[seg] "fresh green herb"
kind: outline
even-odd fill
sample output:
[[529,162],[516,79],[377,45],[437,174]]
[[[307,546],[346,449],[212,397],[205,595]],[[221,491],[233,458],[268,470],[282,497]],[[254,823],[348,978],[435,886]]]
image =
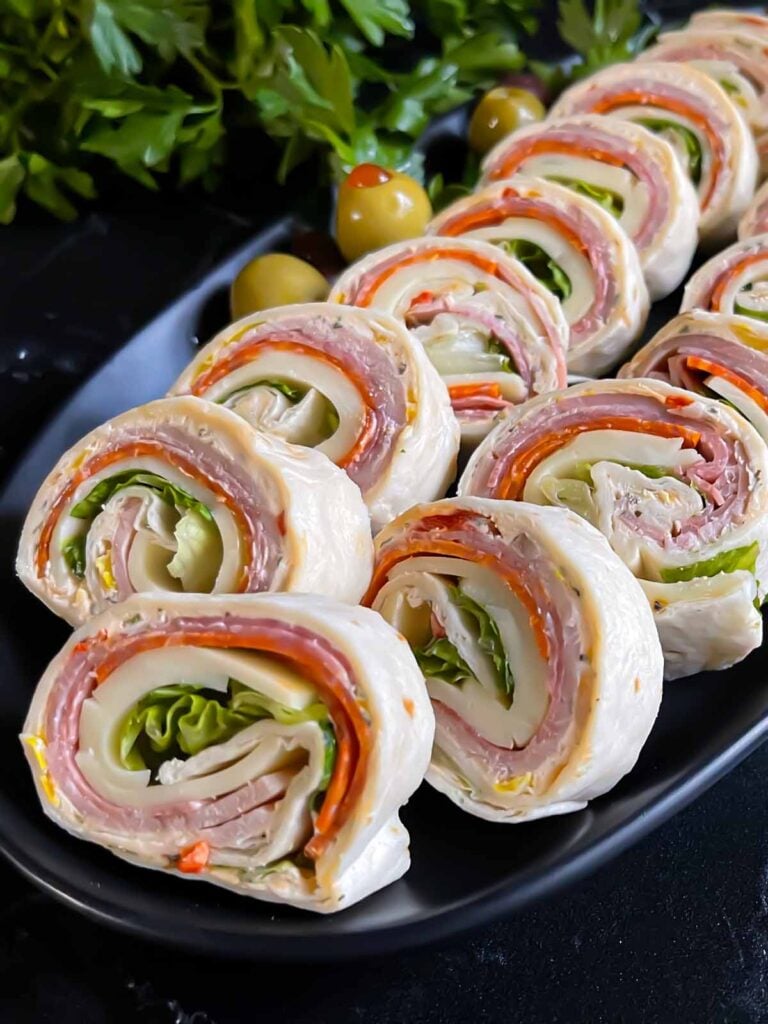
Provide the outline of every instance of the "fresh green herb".
[[337,750],[335,734],[329,721],[321,722],[321,728],[323,732],[325,746],[325,750],[323,772],[319,783],[317,792],[322,793],[327,789],[331,779],[335,765]]
[[438,212],[457,200],[465,197],[472,193],[472,187],[458,182],[446,183],[442,174],[438,172],[428,181],[427,192],[434,212]]
[[558,29],[562,39],[570,45],[578,55],[578,59],[569,70],[568,77],[573,78],[582,77],[610,64],[631,61],[636,54],[645,47],[658,30],[658,24],[646,21],[637,0],[595,0],[591,13],[584,0],[559,0],[558,7],[559,12]]
[[190,494],[157,474],[131,470],[127,470],[101,481],[90,491],[88,495],[71,508],[70,515],[76,518],[89,520],[95,517],[115,494],[131,486],[145,487],[155,491],[164,502],[180,511],[193,510],[205,520],[212,521],[213,517],[209,508]]
[[[432,118],[459,105],[525,63],[516,38],[536,28],[536,0],[178,0],[5,0],[0,20],[0,222],[11,222],[20,195],[67,220],[76,215],[76,200],[91,199],[108,172],[116,170],[153,189],[167,176],[184,185],[195,180],[214,187],[228,158],[239,158],[232,135],[248,131],[255,147],[267,135],[278,144],[279,178],[314,155],[329,156],[334,174],[367,160],[419,173],[413,142]],[[420,58],[409,66],[410,43],[418,23]]]
[[68,540],[62,545],[61,552],[68,567],[75,576],[82,579],[85,575],[86,563],[85,549],[86,541],[86,534],[84,533],[73,537]]
[[509,373],[514,372],[512,361],[506,348],[499,342],[495,338],[491,337],[487,343],[487,347],[488,353],[498,357],[498,372],[504,372]]
[[524,264],[531,273],[562,301],[568,300],[572,292],[572,285],[570,279],[557,262],[550,257],[543,248],[531,241],[524,239],[503,240],[500,244],[504,250]]
[[671,583],[691,580],[701,577],[709,577],[745,569],[755,575],[757,559],[759,554],[759,543],[755,540],[752,544],[723,552],[708,559],[685,566],[661,570],[661,576],[664,583]]
[[421,648],[414,648],[413,652],[424,676],[428,678],[439,678],[451,684],[457,685],[469,678],[473,678],[473,673],[451,641],[445,637],[432,639],[428,644]]
[[481,650],[491,658],[495,666],[501,691],[508,707],[513,702],[515,682],[508,661],[506,652],[496,623],[486,610],[458,587],[451,587],[451,596],[456,605],[468,614],[475,620],[478,631],[478,644]]
[[656,133],[672,133],[679,138],[687,154],[688,172],[692,180],[696,184],[700,183],[702,168],[702,152],[701,145],[697,136],[691,129],[675,121],[662,118],[640,118],[636,122]]
[[143,697],[125,717],[118,731],[120,763],[129,770],[156,769],[166,760],[194,755],[212,745],[225,742],[242,729],[261,719],[270,717],[285,725],[314,720],[322,725],[325,741],[324,788],[328,784],[335,757],[335,739],[325,705],[315,703],[302,710],[290,709],[250,689],[231,679],[227,693],[222,693],[192,684],[181,684],[157,688]]
[[549,180],[562,184],[574,191],[595,201],[615,217],[620,218],[624,209],[623,198],[617,193],[609,189],[578,179],[555,176],[550,176]]

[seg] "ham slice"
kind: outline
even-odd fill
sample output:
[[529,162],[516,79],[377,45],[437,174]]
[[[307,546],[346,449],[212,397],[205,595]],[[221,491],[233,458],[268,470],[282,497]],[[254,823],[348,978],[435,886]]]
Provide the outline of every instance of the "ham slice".
[[[58,824],[137,863],[199,876],[249,895],[324,912],[338,910],[397,878],[408,867],[407,838],[397,813],[424,776],[435,724],[416,663],[401,638],[373,612],[306,595],[169,596],[161,601],[139,594],[98,616],[74,635],[48,669],[36,691],[22,737],[44,809]],[[170,752],[155,773],[127,768],[116,751],[126,715],[157,688],[183,683],[221,694],[221,703],[230,699],[232,672],[240,688],[256,692],[264,713],[223,740],[214,740],[186,759]]]
[[[476,451],[458,485],[459,494],[560,504],[574,509],[601,529],[615,550],[645,585],[662,629],[670,615],[667,606],[674,602],[677,616],[689,614],[688,601],[713,622],[700,628],[716,638],[723,630],[717,619],[720,595],[713,590],[709,605],[695,583],[719,573],[744,571],[742,618],[747,623],[742,658],[760,641],[761,621],[754,605],[766,592],[765,575],[768,564],[768,536],[765,514],[768,509],[768,448],[753,427],[738,413],[714,401],[674,387],[663,381],[666,354],[671,351],[664,342],[651,345],[654,356],[646,362],[642,351],[636,359],[646,379],[587,382],[550,398],[533,400],[510,412]],[[734,646],[725,642],[708,650],[701,661],[694,649],[679,650],[680,629],[670,624],[667,673],[671,678],[706,668],[718,668],[732,662]],[[704,352],[696,336],[682,335],[682,347]],[[742,362],[755,366],[762,356],[748,351]],[[667,364],[667,374],[675,373],[677,364]],[[729,343],[720,339],[721,353]]]
[[[375,577],[366,600],[400,630],[418,651],[424,646],[422,606],[430,611],[430,629],[435,640],[446,636],[467,665],[476,664],[481,634],[461,620],[461,612],[444,596],[457,586],[494,620],[497,640],[494,662],[505,656],[515,680],[511,701],[499,692],[499,678],[442,679],[439,666],[430,665],[426,679],[436,716],[435,747],[428,780],[468,812],[494,820],[513,822],[574,810],[612,786],[631,767],[651,727],[661,695],[662,656],[651,614],[636,581],[596,530],[565,510],[462,497],[412,509],[378,535]],[[602,640],[625,605],[633,610],[623,623],[623,642],[608,655]]]
[[[356,484],[319,452],[302,450],[255,431],[233,412],[197,397],[182,397],[157,401],[130,411],[98,427],[65,453],[40,487],[25,521],[17,561],[18,574],[30,589],[73,625],[138,590],[177,592],[181,584],[167,566],[177,551],[192,571],[198,558],[206,571],[189,574],[192,581],[209,579],[212,593],[290,590],[330,594],[355,602],[367,586],[372,554],[369,515]],[[85,498],[118,477],[126,489],[104,490],[103,501],[82,505]],[[85,566],[79,571],[66,552],[79,544]],[[184,517],[195,515],[191,536],[184,536]],[[92,525],[97,539],[87,543]]]

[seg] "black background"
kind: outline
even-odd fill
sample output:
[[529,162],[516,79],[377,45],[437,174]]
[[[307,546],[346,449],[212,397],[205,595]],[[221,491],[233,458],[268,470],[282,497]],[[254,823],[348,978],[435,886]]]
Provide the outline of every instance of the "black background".
[[[682,814],[588,880],[546,904],[443,947],[345,964],[286,966],[204,960],[153,946],[103,930],[39,893],[7,867],[0,879],[0,1022],[219,1024],[250,1022],[408,1024],[481,1021],[538,1024],[768,1022],[768,748],[763,748]],[[197,195],[152,197],[117,186],[74,226],[59,226],[24,210],[20,222],[0,235],[0,456],[7,467],[37,429],[80,380],[166,304],[256,230],[268,209],[279,210],[279,197],[246,163],[224,204]]]

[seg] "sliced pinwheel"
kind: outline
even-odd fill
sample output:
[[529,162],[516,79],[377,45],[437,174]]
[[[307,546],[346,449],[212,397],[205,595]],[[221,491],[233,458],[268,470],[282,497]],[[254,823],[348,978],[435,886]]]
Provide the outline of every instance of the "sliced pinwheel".
[[[465,444],[474,445],[485,436],[499,413],[529,397],[565,386],[568,328],[557,298],[516,260],[489,244],[469,239],[451,240],[429,237],[396,244],[378,251],[351,266],[336,283],[330,300],[392,314],[412,331],[446,384]],[[425,443],[434,444],[431,434]]]
[[325,913],[340,910],[400,877],[409,867],[408,838],[397,811],[419,785],[428,763],[435,724],[420,672],[406,643],[377,614],[324,598],[286,594],[220,596],[136,595],[92,620],[73,635],[47,669],[36,690],[21,737],[44,810],[52,820],[79,838],[92,841],[136,864],[215,883],[245,895]]
[[64,454],[41,486],[26,517],[16,566],[23,583],[55,612],[74,625],[135,592],[173,593],[180,591],[215,594],[282,590],[324,594],[355,602],[365,590],[370,576],[372,545],[369,517],[358,488],[321,453],[305,450],[256,431],[230,410],[194,397],[161,400],[136,408],[98,427]]
[[408,641],[424,674],[436,719],[435,743],[427,779],[466,811],[487,819],[512,823],[578,810],[616,784],[632,768],[655,720],[661,696],[663,659],[652,615],[639,585],[599,533],[571,512],[521,503],[462,498],[418,506],[402,515],[377,537],[375,575],[367,599]]
[[768,325],[746,320],[739,316],[693,310],[679,315],[663,328],[620,370],[619,378],[650,377],[666,381],[697,393],[723,399],[738,409],[768,442]]
[[496,244],[520,261],[560,299],[569,328],[567,368],[575,374],[596,375],[609,370],[625,354],[643,329],[649,308],[649,299],[636,248],[613,215],[592,200],[558,183],[522,175],[486,186],[473,195],[452,204],[433,219],[429,231],[444,238],[472,237]]
[[700,230],[702,239],[711,245],[725,241],[734,236],[739,219],[750,202],[757,179],[758,159],[754,141],[744,118],[723,88],[705,73],[689,64],[672,62],[650,62],[615,65],[602,70],[567,90],[550,110],[552,118],[584,113],[603,114],[639,123],[664,137],[671,143],[697,189],[701,210]]
[[702,28],[692,26],[683,30],[661,34],[656,44],[638,56],[639,61],[686,62],[705,72],[722,87],[746,118],[758,144],[768,128],[768,41],[744,30],[730,30],[723,28]]
[[445,387],[417,342],[399,322],[381,312],[343,309],[328,302],[281,307],[257,313],[227,327],[205,346],[176,382],[171,393],[197,395],[232,409],[257,429],[296,444],[316,448],[343,469],[361,489],[376,528],[416,501],[442,497],[454,475],[460,431]]
[[763,234],[735,243],[706,262],[690,279],[684,290],[681,312],[696,309],[739,315],[761,321],[768,321],[768,234]]
[[583,115],[545,122],[514,132],[493,149],[483,163],[483,181],[488,182],[507,179],[518,173],[558,182],[597,202],[616,218],[636,246],[651,299],[665,297],[681,283],[691,263],[698,241],[699,206],[695,191],[668,142],[637,124],[593,115]]
[[707,669],[725,668],[742,659],[762,642],[762,622],[758,606],[768,591],[768,447],[755,429],[736,409],[654,379],[590,381],[553,395],[536,398],[511,411],[476,450],[459,483],[459,493],[571,508],[597,527],[641,583],[652,606],[665,656],[668,679]]

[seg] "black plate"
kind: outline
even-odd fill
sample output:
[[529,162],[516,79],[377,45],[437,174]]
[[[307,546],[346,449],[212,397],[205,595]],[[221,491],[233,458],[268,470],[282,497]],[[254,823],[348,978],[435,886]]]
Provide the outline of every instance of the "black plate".
[[[0,646],[3,682],[0,692],[0,849],[17,868],[51,894],[98,920],[142,936],[213,954],[293,960],[322,959],[368,955],[444,938],[547,896],[612,857],[673,814],[734,766],[763,740],[768,729],[767,657],[761,650],[732,670],[676,682],[668,687],[659,720],[634,772],[615,789],[582,812],[517,827],[495,825],[467,816],[425,785],[402,813],[412,838],[413,867],[404,879],[341,915],[322,917],[241,898],[219,889],[132,867],[97,847],[72,838],[47,821],[40,808],[16,738],[38,675],[66,636],[66,628],[29,595],[8,570],[23,516],[39,483],[63,451],[93,426],[125,409],[161,395],[193,355],[195,338],[207,338],[226,318],[225,288],[241,263],[256,252],[286,245],[292,225],[286,220],[267,231],[210,274],[127,344],[74,395],[22,459],[0,500],[0,542],[5,570],[0,581],[0,601],[4,609]],[[678,296],[654,309],[654,327],[675,313]]]

